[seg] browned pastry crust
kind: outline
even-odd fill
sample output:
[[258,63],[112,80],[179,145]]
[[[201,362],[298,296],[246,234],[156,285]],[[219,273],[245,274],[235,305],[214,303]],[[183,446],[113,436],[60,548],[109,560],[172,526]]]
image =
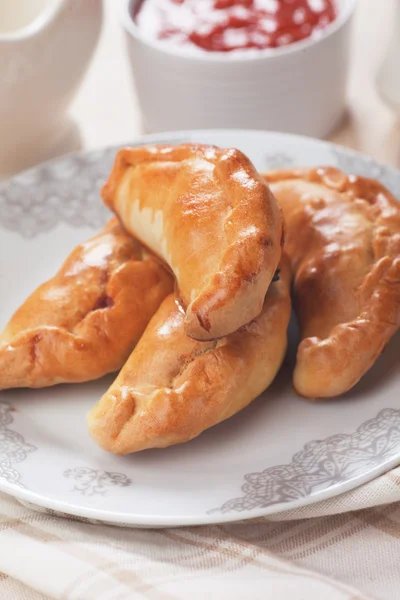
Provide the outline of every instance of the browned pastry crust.
[[42,387],[64,382],[81,382],[98,378],[121,367],[137,342],[150,319],[162,301],[173,290],[173,280],[157,259],[150,255],[139,242],[126,233],[114,217],[99,234],[74,249],[55,276],[35,290],[15,313],[0,336],[0,389],[16,387]]
[[189,338],[184,331],[184,314],[173,294],[164,300],[118,377],[88,416],[88,425],[91,436],[102,448],[117,454],[125,454],[149,448],[164,447],[190,440],[208,428],[231,416],[246,406],[270,385],[281,365],[287,345],[287,329],[291,311],[290,292],[290,266],[287,258],[282,257],[280,279],[269,287],[261,314],[253,321],[228,337],[216,341],[200,342]]
[[400,324],[400,205],[387,189],[376,181],[353,175],[349,176],[333,168],[321,168],[266,173],[265,177],[283,210],[286,226],[286,250],[290,257],[294,274],[295,307],[299,318],[302,341],[299,346],[294,377],[295,388],[301,395],[311,398],[320,398],[340,395],[350,389],[372,365]]
[[261,312],[265,295],[280,260],[282,240],[282,218],[280,209],[265,183],[246,156],[234,149],[222,149],[212,146],[186,144],[177,146],[153,146],[123,149],[118,153],[109,179],[102,192],[104,201],[119,217],[128,230],[168,263],[176,278],[181,302],[186,311],[185,330],[190,337],[201,340],[217,339],[231,333],[254,318]]

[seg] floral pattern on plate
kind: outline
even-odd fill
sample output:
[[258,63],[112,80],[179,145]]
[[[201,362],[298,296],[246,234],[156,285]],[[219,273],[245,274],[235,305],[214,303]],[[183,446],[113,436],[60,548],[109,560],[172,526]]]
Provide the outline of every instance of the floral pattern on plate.
[[21,487],[25,487],[21,481],[20,475],[15,466],[25,460],[30,452],[36,450],[35,446],[28,444],[20,434],[8,427],[13,421],[12,409],[8,404],[0,403],[0,478],[11,484]]
[[295,454],[290,464],[271,467],[261,472],[247,474],[244,478],[246,482],[242,487],[243,496],[225,502],[219,510],[224,513],[231,511],[244,511],[284,503],[303,498],[315,492],[332,486],[344,479],[354,477],[367,468],[372,468],[398,453],[400,441],[400,410],[384,409],[376,417],[364,423],[352,434],[338,434],[321,441],[313,441],[306,444],[303,450]]
[[73,480],[75,484],[72,490],[78,492],[84,496],[105,495],[109,489],[116,486],[123,487],[131,486],[132,482],[125,474],[99,470],[86,467],[77,467],[73,469],[69,469],[64,472],[65,477]]

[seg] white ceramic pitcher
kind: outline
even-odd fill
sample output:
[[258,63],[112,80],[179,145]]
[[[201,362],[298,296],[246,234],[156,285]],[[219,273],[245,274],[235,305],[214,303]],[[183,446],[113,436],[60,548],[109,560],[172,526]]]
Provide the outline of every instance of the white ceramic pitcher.
[[102,0],[0,0],[0,175],[12,173],[40,160],[65,132],[66,111],[82,79],[94,50],[100,33],[103,14]]

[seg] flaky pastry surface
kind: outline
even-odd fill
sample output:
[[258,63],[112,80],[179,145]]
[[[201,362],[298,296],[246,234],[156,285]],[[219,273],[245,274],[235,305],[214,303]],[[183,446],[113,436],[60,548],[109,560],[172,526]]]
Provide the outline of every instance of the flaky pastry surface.
[[188,337],[184,330],[184,314],[173,293],[166,298],[149,324],[141,339],[112,385],[88,416],[88,426],[91,436],[102,448],[117,454],[125,454],[149,448],[163,447],[188,441],[206,429],[226,419],[245,407],[271,384],[282,363],[287,345],[287,329],[291,311],[290,290],[290,269],[288,259],[283,256],[279,280],[270,285],[261,314],[253,321],[227,337],[216,341],[199,342]]
[[294,375],[294,386],[301,395],[312,398],[323,398],[342,394],[354,386],[375,361],[392,335],[396,332],[400,324],[400,205],[387,189],[378,182],[370,179],[346,174],[334,168],[319,168],[265,173],[265,177],[282,208],[285,219],[285,249],[291,260],[294,277],[295,306],[300,324],[302,340],[299,347]]
[[125,232],[114,217],[99,234],[74,249],[54,277],[37,288],[14,314],[0,336],[0,389],[16,387],[42,387],[64,382],[81,382],[98,378],[121,367],[162,301],[173,289],[173,279],[155,257],[151,256],[141,243]]
[[261,312],[265,295],[280,260],[282,240],[282,219],[281,212],[268,187],[245,155],[234,149],[222,149],[212,146],[185,144],[176,146],[150,146],[123,149],[118,153],[109,179],[102,191],[103,200],[119,217],[128,230],[168,263],[176,278],[179,296],[186,313],[185,330],[189,336],[199,340],[217,339],[231,333],[254,318]]

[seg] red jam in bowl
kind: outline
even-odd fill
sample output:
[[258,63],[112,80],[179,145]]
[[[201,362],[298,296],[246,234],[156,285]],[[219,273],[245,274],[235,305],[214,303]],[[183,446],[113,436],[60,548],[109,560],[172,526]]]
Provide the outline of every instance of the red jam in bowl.
[[175,46],[184,46],[214,52],[228,52],[236,50],[274,48],[290,44],[317,34],[337,17],[336,0],[141,0],[136,7],[133,17],[137,25],[145,36],[153,39],[167,41]]

